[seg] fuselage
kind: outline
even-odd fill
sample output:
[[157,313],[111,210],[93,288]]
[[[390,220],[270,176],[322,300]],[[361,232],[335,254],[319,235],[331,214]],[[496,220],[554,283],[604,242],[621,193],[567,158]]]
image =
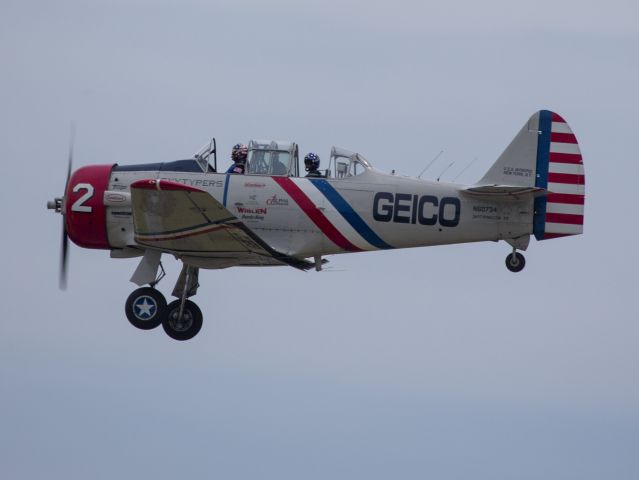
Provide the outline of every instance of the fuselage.
[[[532,230],[532,201],[495,201],[479,199],[464,192],[462,185],[436,182],[392,175],[369,169],[358,175],[344,178],[303,178],[283,176],[247,175],[161,170],[145,170],[143,166],[130,167],[115,167],[110,174],[107,193],[128,194],[132,182],[144,179],[162,179],[180,183],[206,191],[273,248],[288,255],[300,258],[352,252],[505,239],[530,234]],[[108,243],[112,249],[135,246],[130,204],[111,202],[106,208]]]

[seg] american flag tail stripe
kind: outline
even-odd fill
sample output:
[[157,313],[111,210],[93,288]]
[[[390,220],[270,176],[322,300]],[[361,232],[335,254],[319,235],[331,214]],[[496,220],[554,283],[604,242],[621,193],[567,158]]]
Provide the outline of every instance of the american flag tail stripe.
[[585,193],[585,176],[582,157],[576,137],[564,119],[556,113],[543,109],[539,114],[539,133],[537,149],[536,178],[535,186],[549,190],[547,195],[536,199],[533,223],[533,233],[538,240],[556,238],[564,236],[581,234],[583,230]]

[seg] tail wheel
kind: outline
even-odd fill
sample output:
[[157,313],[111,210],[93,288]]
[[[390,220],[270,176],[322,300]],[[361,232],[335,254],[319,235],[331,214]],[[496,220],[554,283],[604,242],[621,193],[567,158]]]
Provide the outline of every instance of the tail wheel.
[[125,307],[125,311],[127,318],[131,324],[137,328],[144,330],[154,329],[161,324],[166,312],[166,300],[162,293],[151,287],[144,287],[138,289],[131,293],[126,302]]
[[167,335],[176,340],[182,341],[191,339],[200,331],[203,321],[202,313],[198,306],[193,302],[189,300],[185,301],[181,318],[180,315],[180,300],[175,300],[168,305],[166,311],[166,316],[162,321],[162,325]]
[[525,266],[525,258],[521,253],[517,252],[513,252],[507,256],[505,262],[507,268],[512,272],[520,272]]

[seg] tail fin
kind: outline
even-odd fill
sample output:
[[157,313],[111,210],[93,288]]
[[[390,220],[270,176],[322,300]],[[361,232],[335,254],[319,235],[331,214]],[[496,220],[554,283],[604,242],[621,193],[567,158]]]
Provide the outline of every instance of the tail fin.
[[533,223],[533,232],[537,240],[549,239],[564,236],[581,234],[583,230],[585,187],[585,177],[581,153],[575,135],[562,117],[555,113],[547,110],[534,113],[514,139],[480,181],[475,185],[501,185],[543,188],[547,193],[535,199]]

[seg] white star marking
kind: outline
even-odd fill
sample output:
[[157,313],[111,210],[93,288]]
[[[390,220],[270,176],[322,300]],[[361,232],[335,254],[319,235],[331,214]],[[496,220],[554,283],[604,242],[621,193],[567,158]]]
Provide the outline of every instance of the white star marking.
[[139,311],[138,316],[141,317],[147,317],[147,318],[152,316],[151,310],[156,307],[153,303],[149,303],[147,298],[143,298],[143,303],[136,303],[136,307]]

